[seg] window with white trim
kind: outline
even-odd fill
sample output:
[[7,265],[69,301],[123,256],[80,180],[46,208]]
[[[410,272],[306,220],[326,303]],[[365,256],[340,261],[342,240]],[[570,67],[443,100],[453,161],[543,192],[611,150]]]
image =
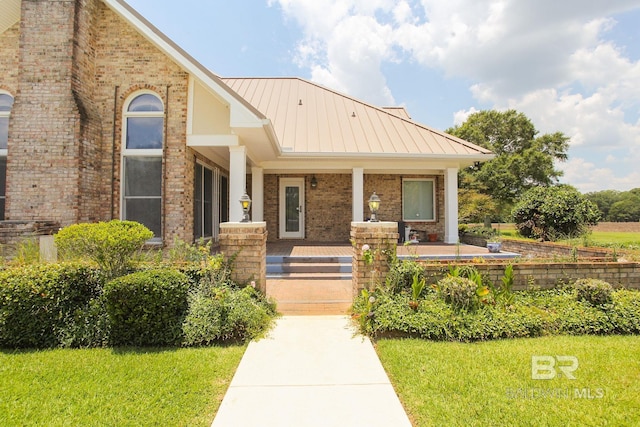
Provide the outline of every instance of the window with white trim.
[[162,155],[164,128],[164,109],[162,101],[155,93],[147,92],[134,94],[125,104],[123,123],[122,168],[122,198],[121,219],[141,222],[154,233],[153,241],[162,241]]
[[8,136],[9,118],[14,102],[14,98],[6,92],[0,92],[0,220],[5,220],[6,188],[7,155],[8,150]]
[[402,193],[403,221],[436,221],[435,208],[435,181],[432,179],[416,179],[404,178],[402,184]]

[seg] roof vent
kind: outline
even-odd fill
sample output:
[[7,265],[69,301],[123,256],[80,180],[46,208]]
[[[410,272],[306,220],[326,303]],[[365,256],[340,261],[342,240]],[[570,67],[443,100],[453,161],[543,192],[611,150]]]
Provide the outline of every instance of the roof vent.
[[356,115],[355,112],[352,112],[351,118],[352,117],[354,117],[355,119]]
[[302,99],[300,99],[298,105],[301,106],[303,105]]

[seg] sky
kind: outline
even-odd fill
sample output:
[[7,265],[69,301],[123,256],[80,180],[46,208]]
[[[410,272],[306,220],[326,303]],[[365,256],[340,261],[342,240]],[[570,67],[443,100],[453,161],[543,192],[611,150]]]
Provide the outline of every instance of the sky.
[[569,160],[556,166],[565,173],[560,181],[577,187],[583,193],[610,189],[622,191],[640,187],[640,0],[225,0],[128,0],[129,4],[212,72],[224,77],[302,77],[377,106],[405,106],[414,121],[442,130],[461,124],[474,111],[515,109],[527,115],[541,135],[559,131],[570,137]]

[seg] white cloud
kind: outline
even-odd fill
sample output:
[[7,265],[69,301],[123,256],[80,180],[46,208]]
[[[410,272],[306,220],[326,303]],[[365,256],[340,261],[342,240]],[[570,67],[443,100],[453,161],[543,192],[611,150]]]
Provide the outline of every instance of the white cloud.
[[561,179],[562,182],[569,183],[577,187],[583,193],[613,189],[624,191],[639,187],[640,179],[640,172],[633,171],[623,176],[617,175],[612,168],[608,168],[599,167],[594,163],[581,158],[574,158],[565,163],[558,164],[559,169],[563,170],[564,175]]
[[[581,149],[583,163],[566,165],[567,177],[586,184],[605,181],[612,169],[596,167],[594,162],[601,162],[608,156],[603,147],[626,150],[625,162],[640,164],[640,62],[626,57],[623,47],[605,39],[606,33],[617,25],[612,15],[640,7],[637,0],[620,0],[613,2],[585,2],[581,0],[539,0],[535,2],[514,0],[491,0],[480,2],[471,0],[270,0],[280,5],[286,17],[298,23],[306,36],[298,44],[298,64],[310,71],[313,80],[376,104],[390,104],[395,100],[382,70],[385,63],[406,61],[437,69],[450,78],[459,78],[471,82],[469,91],[479,104],[499,109],[514,108],[524,112],[542,132],[561,131],[571,137],[572,147]],[[476,110],[474,106],[453,113],[454,123],[458,124]],[[613,177],[609,182],[626,186],[625,179]],[[592,181],[594,176],[601,176],[601,181]],[[583,175],[584,168],[593,173]]]

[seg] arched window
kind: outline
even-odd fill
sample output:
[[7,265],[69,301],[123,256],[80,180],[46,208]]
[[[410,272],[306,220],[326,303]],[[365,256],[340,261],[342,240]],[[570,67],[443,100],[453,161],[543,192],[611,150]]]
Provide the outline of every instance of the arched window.
[[162,196],[162,156],[164,125],[164,108],[161,100],[153,93],[144,92],[133,95],[125,105],[123,125],[122,165],[122,208],[121,215],[122,219],[140,222],[154,233],[154,240],[162,241],[162,220],[161,216]]
[[0,92],[0,220],[5,220],[6,188],[7,153],[8,146],[8,136],[9,118],[14,100],[12,96],[4,92]]

